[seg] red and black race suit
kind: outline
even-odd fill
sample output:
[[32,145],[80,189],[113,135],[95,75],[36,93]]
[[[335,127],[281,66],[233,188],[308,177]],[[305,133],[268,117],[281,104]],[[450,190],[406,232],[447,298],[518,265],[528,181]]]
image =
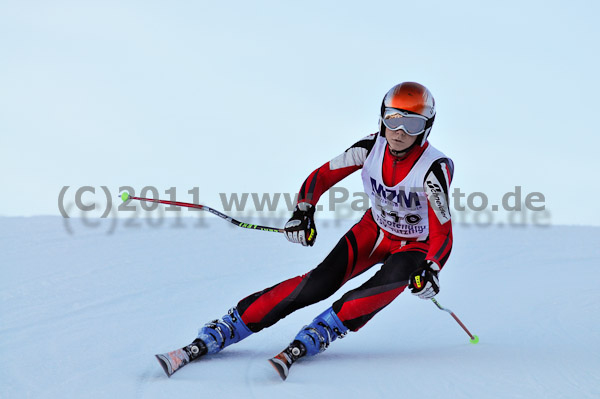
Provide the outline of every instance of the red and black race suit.
[[[449,257],[452,246],[452,229],[450,219],[441,223],[432,206],[428,200],[429,235],[425,240],[409,239],[392,234],[384,230],[374,221],[371,209],[343,236],[331,252],[317,267],[305,274],[287,280],[242,299],[237,306],[243,321],[254,333],[270,326],[296,310],[328,298],[347,282],[377,264],[383,263],[380,269],[367,281],[359,287],[346,293],[332,304],[333,309],[346,327],[353,331],[358,330],[378,312],[390,303],[406,288],[410,274],[425,260],[432,260],[441,270]],[[323,193],[347,176],[361,168],[373,147],[377,136],[370,135],[354,144],[341,155],[312,172],[303,184],[299,194],[299,201],[306,201],[315,206]],[[383,159],[382,174],[385,184],[391,187],[401,182],[414,166],[429,144],[416,146],[402,158],[397,158],[387,151]],[[425,176],[435,176],[440,183],[447,199],[453,172],[453,162],[448,158],[440,158],[431,165]]]

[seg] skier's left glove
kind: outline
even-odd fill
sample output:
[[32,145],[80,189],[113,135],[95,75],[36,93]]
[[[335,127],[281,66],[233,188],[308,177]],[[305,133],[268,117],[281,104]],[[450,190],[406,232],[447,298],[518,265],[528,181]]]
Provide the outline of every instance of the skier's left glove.
[[424,261],[420,268],[411,274],[408,286],[411,290],[411,293],[423,299],[430,299],[439,293],[439,289],[440,291],[438,276],[439,267],[431,261]]

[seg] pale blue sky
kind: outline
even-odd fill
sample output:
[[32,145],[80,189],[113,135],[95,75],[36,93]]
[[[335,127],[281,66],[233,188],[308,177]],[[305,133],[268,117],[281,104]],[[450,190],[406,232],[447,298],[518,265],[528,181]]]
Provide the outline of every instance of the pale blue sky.
[[[106,185],[117,194],[119,185],[156,186],[161,192],[175,185],[181,201],[192,200],[185,192],[198,185],[202,201],[220,209],[219,192],[296,192],[309,172],[376,129],[380,100],[390,87],[404,80],[425,83],[436,99],[438,113],[431,137],[432,144],[453,158],[456,165],[454,185],[465,192],[485,192],[493,204],[515,186],[544,193],[554,224],[600,224],[597,156],[600,145],[595,121],[600,83],[596,72],[600,69],[598,16],[600,11],[597,1],[484,1],[420,2],[380,1],[363,2],[203,1],[5,1],[0,4],[0,216],[58,214],[57,199],[61,186]],[[343,184],[360,191],[358,174]]]

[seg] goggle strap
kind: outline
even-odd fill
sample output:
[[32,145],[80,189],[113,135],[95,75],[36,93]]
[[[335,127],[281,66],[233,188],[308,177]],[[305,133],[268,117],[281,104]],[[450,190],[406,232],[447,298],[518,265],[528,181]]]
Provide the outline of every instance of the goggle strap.
[[432,127],[435,118],[435,114],[433,117],[427,119],[425,126],[425,130]]

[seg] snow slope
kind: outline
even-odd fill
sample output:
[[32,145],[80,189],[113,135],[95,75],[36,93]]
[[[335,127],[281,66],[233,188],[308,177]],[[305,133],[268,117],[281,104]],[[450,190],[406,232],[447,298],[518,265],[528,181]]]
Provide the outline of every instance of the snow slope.
[[437,299],[453,310],[480,339],[479,345],[470,345],[466,335],[448,314],[437,309],[433,304],[404,293],[360,331],[336,342],[324,353],[296,364],[287,381],[282,382],[265,360],[286,346],[299,329],[348,289],[356,287],[373,273],[369,272],[350,282],[330,299],[294,313],[276,325],[214,356],[187,366],[168,380],[152,355],[191,343],[200,325],[221,316],[242,297],[314,267],[352,223],[348,221],[337,226],[320,223],[319,238],[314,249],[290,244],[279,234],[237,229],[216,217],[198,229],[194,220],[183,219],[178,229],[167,221],[158,229],[143,222],[128,228],[121,221],[112,235],[109,219],[94,228],[84,226],[81,220],[69,219],[70,235],[61,217],[0,218],[0,398],[85,398],[240,397],[408,397],[449,398],[600,398],[600,227],[455,227],[455,249],[441,277],[442,290]]

